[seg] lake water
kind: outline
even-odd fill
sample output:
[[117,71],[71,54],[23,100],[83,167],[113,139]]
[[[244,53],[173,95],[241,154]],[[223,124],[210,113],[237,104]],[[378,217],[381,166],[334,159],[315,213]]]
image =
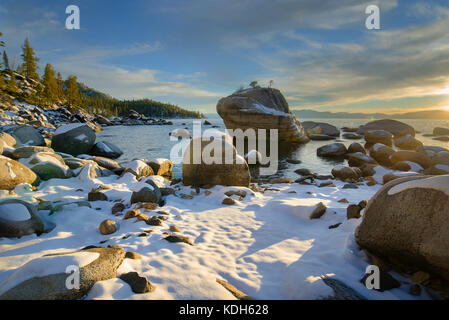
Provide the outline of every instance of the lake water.
[[[97,134],[97,141],[105,141],[112,142],[123,150],[124,154],[118,160],[119,163],[123,164],[134,159],[143,158],[149,159],[154,158],[170,158],[170,153],[172,148],[178,141],[170,141],[169,133],[177,128],[185,128],[191,132],[193,127],[193,119],[171,119],[174,125],[134,126],[119,126],[107,127],[101,133]],[[353,142],[359,142],[363,144],[365,140],[350,140],[339,138],[339,139],[328,141],[311,141],[303,145],[288,155],[288,158],[301,160],[302,164],[285,164],[288,166],[279,172],[281,175],[293,178],[299,177],[293,171],[299,168],[307,168],[320,174],[329,174],[335,165],[344,163],[344,160],[328,160],[316,156],[316,149],[324,145],[334,142],[340,142],[348,146]],[[399,120],[414,127],[418,132],[416,138],[421,141],[426,145],[433,146],[441,146],[449,149],[449,142],[443,142],[434,140],[430,137],[422,137],[426,133],[432,133],[434,127],[444,127],[449,128],[449,120]],[[357,127],[370,121],[366,119],[300,119],[306,121],[326,122],[339,128],[344,127]],[[212,115],[207,118],[214,126],[218,126],[217,130],[224,131],[225,127],[221,118],[217,115]],[[182,164],[174,164],[174,177],[182,177]],[[202,131],[211,127],[202,125]]]

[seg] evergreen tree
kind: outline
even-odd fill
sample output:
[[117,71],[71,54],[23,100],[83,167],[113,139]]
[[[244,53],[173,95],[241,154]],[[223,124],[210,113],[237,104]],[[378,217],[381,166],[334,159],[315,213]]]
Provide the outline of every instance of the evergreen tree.
[[9,70],[10,68],[8,56],[7,57],[6,51],[3,51],[3,67],[5,70]]
[[[5,45],[4,41],[1,41],[0,39],[0,46],[2,47],[6,46]],[[0,31],[0,37],[3,35]]]
[[18,88],[14,72],[15,71],[9,70],[9,73],[10,79],[7,81],[6,90],[12,93],[14,93],[18,92]]
[[42,95],[43,95],[44,102],[51,104],[56,102],[58,98],[58,87],[57,82],[55,76],[55,72],[50,64],[46,64],[45,71],[43,79],[43,83],[44,87]]
[[60,101],[64,100],[65,95],[64,88],[64,82],[60,73],[59,71],[57,74],[56,82],[57,84],[57,99]]
[[67,88],[66,92],[67,102],[70,107],[79,106],[81,102],[78,85],[77,82],[77,77],[75,76],[69,76],[67,80]]
[[23,52],[21,56],[23,58],[22,71],[26,77],[39,81],[39,76],[37,72],[38,67],[36,63],[40,60],[35,56],[34,50],[30,46],[28,38],[26,38],[24,45],[22,48]]

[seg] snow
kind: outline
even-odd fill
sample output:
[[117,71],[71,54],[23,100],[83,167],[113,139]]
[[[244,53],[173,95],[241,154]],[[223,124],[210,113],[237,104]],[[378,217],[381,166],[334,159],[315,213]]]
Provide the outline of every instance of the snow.
[[32,217],[31,216],[27,208],[23,205],[19,203],[3,203],[5,204],[0,203],[0,219],[2,219],[12,221],[24,221],[28,220]]
[[269,108],[261,104],[257,103],[253,103],[253,108],[241,110],[242,111],[246,111],[244,110],[251,111],[256,110],[261,113],[273,115],[287,117],[291,115],[289,114],[284,112]]
[[414,180],[405,182],[397,185],[390,189],[388,192],[389,195],[393,195],[404,191],[410,189],[418,188],[431,189],[438,190],[444,192],[449,197],[449,175],[441,175],[443,176],[438,176],[421,179]]
[[58,127],[54,133],[54,135],[58,135],[66,133],[77,128],[86,125],[83,123],[71,123],[73,124],[68,124]]
[[49,275],[61,273],[66,273],[66,268],[69,266],[77,266],[80,268],[87,265],[95,260],[99,257],[99,253],[87,252],[79,252],[65,255],[42,257],[31,261],[22,266],[16,271],[6,280],[0,284],[0,295],[1,295],[10,289],[27,280],[37,277],[43,277]]
[[85,134],[81,134],[77,136],[73,139],[75,140],[82,141],[86,141],[88,138]]
[[[208,190],[212,193],[206,197],[204,188],[190,200],[182,199],[179,194],[191,194],[191,187],[180,184],[173,186],[178,194],[166,196],[166,205],[155,210],[162,210],[170,214],[161,227],[153,227],[135,219],[125,219],[111,215],[111,207],[120,199],[129,209],[129,200],[133,190],[144,184],[128,173],[119,179],[115,176],[93,178],[88,175],[89,164],[82,171],[82,177],[44,181],[32,195],[44,200],[66,202],[85,201],[92,185],[105,185],[111,188],[105,191],[110,201],[91,202],[92,208],[69,203],[50,216],[48,211],[38,212],[47,220],[56,225],[55,229],[38,237],[34,235],[25,236],[19,239],[0,239],[0,282],[3,288],[17,277],[16,272],[23,275],[22,270],[28,270],[27,275],[40,275],[65,271],[66,266],[77,261],[54,260],[67,258],[40,258],[46,254],[73,251],[89,245],[120,245],[126,251],[135,251],[143,257],[139,260],[126,259],[117,273],[135,271],[156,286],[156,291],[145,294],[134,294],[126,283],[118,279],[97,282],[85,299],[235,299],[229,292],[216,282],[217,278],[226,280],[240,290],[257,299],[319,299],[332,295],[334,291],[321,280],[321,276],[327,275],[342,281],[368,299],[429,299],[425,291],[419,298],[408,294],[410,280],[392,272],[394,277],[404,283],[400,288],[383,293],[367,289],[360,281],[369,262],[354,240],[354,231],[362,219],[346,219],[347,204],[337,202],[344,197],[351,203],[369,199],[380,189],[380,185],[370,187],[363,185],[356,191],[343,188],[344,182],[334,181],[336,188],[319,188],[313,185],[281,184],[262,193],[242,187],[230,187],[216,186]],[[171,224],[178,226],[182,235],[187,236],[194,242],[195,246],[179,243],[171,243],[163,239]],[[106,236],[97,231],[99,224],[106,219],[112,219],[120,223],[119,230],[114,234]],[[235,205],[227,206],[220,204],[225,197],[224,193],[230,189],[247,191],[244,199],[234,194]],[[326,213],[319,219],[309,220],[310,213],[320,201],[328,207]],[[141,232],[150,229],[154,230],[146,237],[137,237]],[[36,258],[41,259],[24,269],[20,267]],[[332,229],[327,228],[337,223],[342,223],[338,228]],[[159,178],[154,177],[161,184],[170,185]],[[158,214],[154,212],[144,212],[150,216]]]

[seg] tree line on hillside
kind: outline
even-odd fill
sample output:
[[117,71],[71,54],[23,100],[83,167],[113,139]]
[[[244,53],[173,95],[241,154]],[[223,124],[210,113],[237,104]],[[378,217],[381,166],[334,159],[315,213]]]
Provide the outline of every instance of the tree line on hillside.
[[[171,118],[176,117],[182,117],[203,118],[202,114],[198,112],[187,110],[173,104],[163,103],[149,99],[131,100],[119,100],[89,88],[82,84],[78,83],[76,76],[71,75],[65,80],[63,80],[61,74],[55,70],[51,64],[47,63],[45,67],[44,73],[41,78],[38,72],[39,67],[38,65],[39,59],[30,44],[28,38],[24,42],[21,56],[23,63],[16,65],[10,63],[8,56],[4,49],[2,56],[2,62],[0,62],[0,96],[6,93],[13,96],[19,100],[32,104],[43,105],[41,106],[62,105],[67,106],[72,112],[79,108],[92,112],[106,116],[126,116],[130,110],[134,110],[149,117]],[[19,88],[17,81],[18,76],[24,77],[31,86],[33,90],[25,92]],[[0,47],[5,47],[5,42],[0,40]],[[0,39],[2,34],[0,31]]]

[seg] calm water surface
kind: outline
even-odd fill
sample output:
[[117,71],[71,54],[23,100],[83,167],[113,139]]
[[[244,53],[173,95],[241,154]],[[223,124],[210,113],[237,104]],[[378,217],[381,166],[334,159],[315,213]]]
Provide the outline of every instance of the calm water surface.
[[[124,151],[124,155],[119,158],[118,162],[123,164],[134,159],[141,158],[170,158],[170,151],[177,141],[170,141],[169,133],[177,128],[185,128],[192,132],[193,124],[193,119],[172,119],[173,125],[141,126],[120,126],[108,127],[103,131],[97,135],[97,141],[108,141],[114,143]],[[312,141],[303,145],[287,157],[301,160],[302,164],[288,164],[288,167],[282,171],[282,175],[294,178],[298,177],[293,171],[299,168],[308,168],[320,174],[329,174],[333,167],[337,164],[341,164],[345,160],[327,160],[316,156],[316,149],[324,145],[334,142],[340,142],[348,146],[354,141],[364,143],[364,140],[348,140],[342,138],[329,141]],[[426,145],[439,146],[444,147],[449,149],[449,142],[434,141],[431,137],[422,137],[424,133],[432,133],[434,127],[445,127],[449,128],[449,120],[414,120],[399,120],[412,126],[419,132],[415,137]],[[334,125],[338,128],[345,127],[357,127],[369,121],[365,119],[303,119],[301,120],[324,122]],[[217,130],[224,131],[225,127],[221,118],[217,115],[208,118],[212,125],[220,127]],[[182,164],[175,164],[174,169],[174,173],[175,177],[181,177],[182,173]],[[203,130],[211,127],[202,125]]]

